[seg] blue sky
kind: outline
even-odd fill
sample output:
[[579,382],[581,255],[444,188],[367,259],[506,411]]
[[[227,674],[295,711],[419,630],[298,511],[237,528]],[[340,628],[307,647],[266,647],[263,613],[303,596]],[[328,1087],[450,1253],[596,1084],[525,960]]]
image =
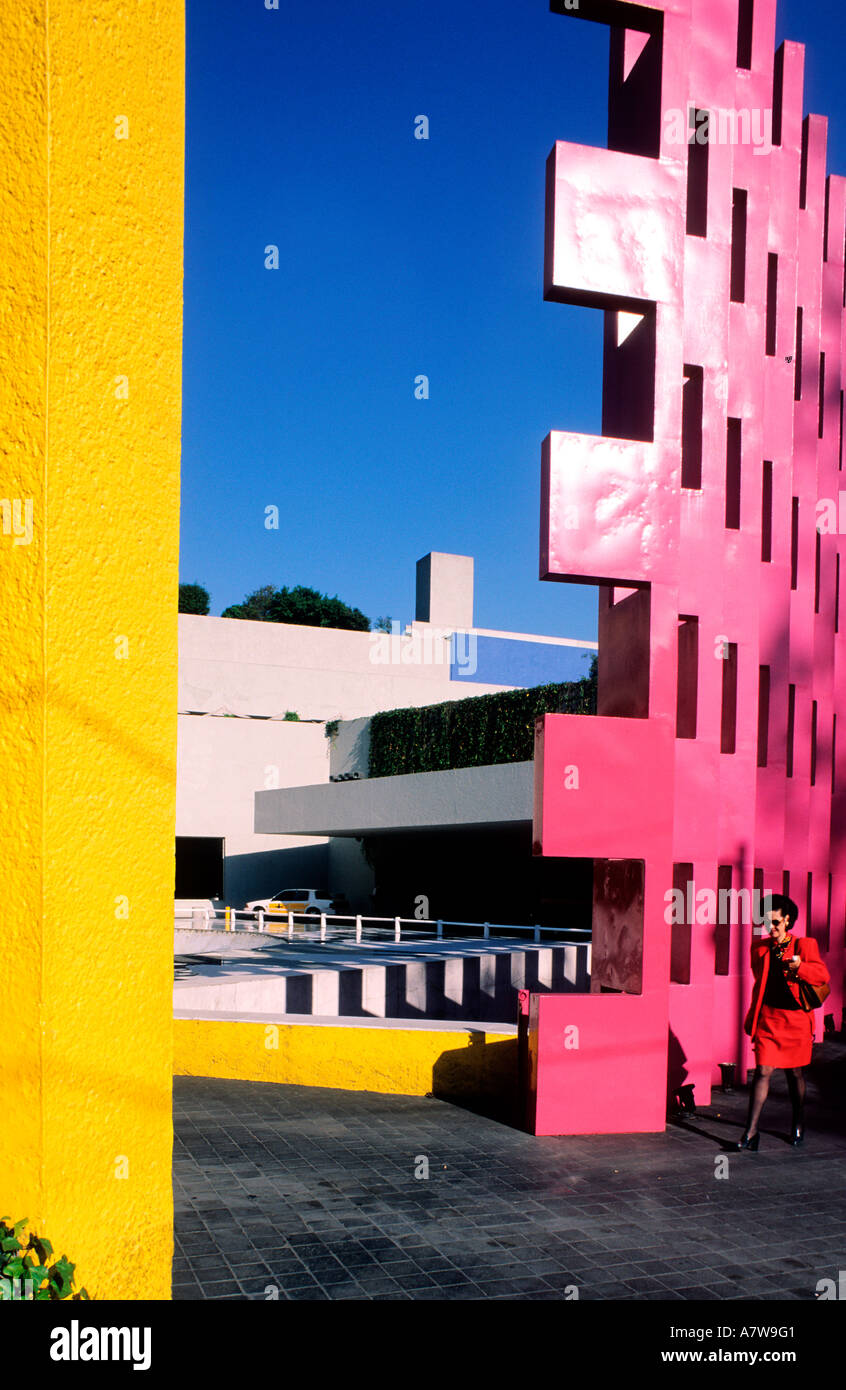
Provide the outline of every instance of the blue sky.
[[[413,618],[415,561],[430,549],[470,554],[476,558],[476,625],[595,639],[596,602],[594,589],[537,581],[540,445],[549,429],[600,431],[601,314],[542,300],[544,164],[554,139],[606,144],[608,30],[549,13],[545,0],[431,0],[281,1],[278,12],[265,9],[263,0],[188,0],[186,214],[181,579],[206,584],[215,614],[262,584],[305,584],[338,596],[369,614]],[[846,105],[842,97],[843,18],[836,0],[780,0],[778,35],[807,43],[805,108],[829,115],[829,170],[846,173]],[[430,140],[414,140],[414,117],[429,117]],[[430,377],[429,400],[413,398],[418,373]],[[264,247],[279,247],[279,270],[265,270]],[[279,530],[265,529],[265,507],[279,507]]]

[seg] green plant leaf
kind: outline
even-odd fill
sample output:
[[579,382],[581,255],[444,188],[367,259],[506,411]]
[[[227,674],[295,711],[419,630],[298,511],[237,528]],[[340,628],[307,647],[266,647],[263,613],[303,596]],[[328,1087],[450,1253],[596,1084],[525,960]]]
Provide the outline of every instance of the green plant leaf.
[[60,1259],[54,1263],[49,1272],[52,1281],[55,1285],[60,1298],[65,1298],[70,1294],[75,1266],[67,1260],[67,1256],[63,1254]]
[[39,1260],[42,1264],[46,1263],[48,1258],[53,1255],[53,1248],[50,1242],[33,1234],[30,1237],[29,1244],[29,1248],[34,1250]]

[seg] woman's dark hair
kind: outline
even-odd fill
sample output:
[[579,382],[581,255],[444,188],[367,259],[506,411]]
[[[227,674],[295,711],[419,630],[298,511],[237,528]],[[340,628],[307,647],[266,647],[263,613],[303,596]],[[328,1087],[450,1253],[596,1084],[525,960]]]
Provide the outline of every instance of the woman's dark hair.
[[791,925],[795,925],[799,916],[799,907],[791,898],[783,894],[767,893],[763,897],[762,908],[763,914],[773,911],[780,911],[782,915],[790,919]]

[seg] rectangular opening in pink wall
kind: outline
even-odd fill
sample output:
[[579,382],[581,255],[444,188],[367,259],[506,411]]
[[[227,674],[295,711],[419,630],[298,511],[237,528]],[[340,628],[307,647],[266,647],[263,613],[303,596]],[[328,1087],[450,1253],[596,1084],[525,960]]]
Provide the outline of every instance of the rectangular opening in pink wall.
[[686,985],[691,983],[691,936],[694,923],[690,921],[687,909],[688,902],[693,900],[693,893],[689,893],[689,885],[694,883],[694,863],[674,863],[673,868],[673,893],[681,892],[685,907],[681,915],[681,920],[674,920],[671,926],[671,956],[670,977],[672,982]]
[[725,754],[734,754],[736,749],[738,668],[738,643],[725,643],[727,650],[723,656],[722,673],[721,732],[721,752]]
[[733,192],[731,257],[730,270],[730,295],[732,302],[745,302],[747,219],[748,191],[736,188]]
[[697,731],[698,671],[699,661],[699,619],[692,616],[680,616],[678,624],[676,738],[695,739]]
[[692,364],[683,364],[684,378],[682,400],[682,441],[681,484],[683,488],[702,489],[702,453],[704,378],[703,367]]
[[727,424],[726,449],[726,486],[725,525],[727,529],[739,529],[741,521],[741,468],[742,446],[742,423],[740,419],[729,417]]
[[691,108],[689,112],[689,125],[691,133],[688,137],[687,154],[686,229],[686,234],[705,238],[707,234],[708,202],[709,142],[707,138],[710,126],[708,112],[699,108]]
[[751,69],[752,63],[754,12],[754,0],[739,0],[738,13],[737,47],[736,64],[739,69]]
[[591,961],[591,993],[617,992],[638,994],[642,992],[643,968],[645,864],[643,860],[621,859],[595,859],[594,864],[594,882]]

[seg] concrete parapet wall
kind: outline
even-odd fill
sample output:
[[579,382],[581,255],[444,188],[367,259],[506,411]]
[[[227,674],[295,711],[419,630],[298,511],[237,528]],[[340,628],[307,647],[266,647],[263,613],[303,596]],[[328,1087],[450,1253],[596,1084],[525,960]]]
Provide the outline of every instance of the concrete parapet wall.
[[345,1018],[301,1021],[268,1021],[279,1017],[269,1014],[266,1019],[178,1017],[174,1021],[174,1070],[176,1075],[216,1077],[420,1096],[430,1094],[446,1098],[499,1101],[513,1097],[517,1078],[517,1042],[515,1026],[491,1030],[457,1025],[391,1027],[377,1021]]
[[289,709],[305,720],[354,719],[380,710],[424,705],[514,687],[486,683],[451,680],[449,662],[433,662],[422,647],[413,660],[390,661],[379,660],[382,634],[207,616],[179,614],[179,710],[211,713],[224,709],[236,715],[282,716]]

